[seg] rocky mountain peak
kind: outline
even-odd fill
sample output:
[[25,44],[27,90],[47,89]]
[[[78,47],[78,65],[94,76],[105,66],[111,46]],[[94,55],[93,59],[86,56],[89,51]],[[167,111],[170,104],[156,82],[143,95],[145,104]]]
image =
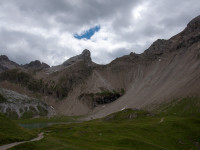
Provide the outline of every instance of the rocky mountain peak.
[[158,56],[164,54],[162,53],[167,53],[167,52],[176,50],[181,49],[187,48],[196,43],[200,41],[200,15],[190,21],[187,26],[181,33],[176,35],[170,39],[169,40],[159,39],[154,42],[144,53],[144,55],[152,58],[156,58]]
[[84,51],[80,54],[84,56],[90,57],[90,55],[91,55],[89,50],[85,49],[86,50],[82,50]]
[[51,67],[49,65],[45,63],[42,63],[38,60],[34,60],[36,61],[32,61],[28,64],[25,64],[24,66],[25,68],[34,69],[43,69]]
[[200,15],[196,17],[189,22],[187,26],[187,29],[191,31],[198,30],[196,29],[200,30]]
[[37,66],[41,65],[41,62],[39,60],[34,60],[36,61],[32,61],[28,64],[33,66]]
[[171,46],[171,41],[162,39],[159,39],[155,41],[144,53],[146,55],[162,55],[164,53],[169,51],[171,47],[170,44]]
[[64,66],[67,66],[77,62],[78,61],[82,61],[91,62],[91,54],[89,50],[86,49],[84,50],[83,51],[81,54],[70,58],[63,63]]
[[0,55],[0,61],[9,61],[9,58],[5,55]]
[[200,15],[198,16],[193,19],[188,23],[186,28],[185,28],[183,32],[180,33],[181,36],[185,36],[189,37],[193,36],[193,37],[197,35],[199,35],[200,31]]
[[10,60],[9,59],[6,55],[1,55],[0,58],[0,72],[2,72],[9,69],[14,69],[19,68],[19,65],[16,63]]
[[91,61],[91,54],[89,50],[85,49],[85,51],[84,49],[80,56],[80,58],[86,61]]

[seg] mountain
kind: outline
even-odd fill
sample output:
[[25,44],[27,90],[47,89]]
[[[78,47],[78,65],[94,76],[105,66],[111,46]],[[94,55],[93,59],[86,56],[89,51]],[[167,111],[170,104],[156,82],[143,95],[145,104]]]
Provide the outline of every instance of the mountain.
[[14,62],[9,60],[9,58],[5,55],[0,55],[0,72],[2,72],[9,69],[15,69],[21,67],[16,63]]
[[89,62],[90,64],[91,60],[91,56],[89,55],[91,55],[89,50],[85,49],[86,50],[82,50],[84,51],[79,55],[72,57],[64,62],[62,65],[67,66],[71,65],[78,62],[79,61],[83,61],[81,60]]
[[81,54],[70,58],[64,62],[60,65],[54,66],[48,69],[47,72],[50,73],[59,71],[71,66],[78,63],[83,61],[85,63],[89,65],[94,65],[94,64],[91,59],[91,54],[89,50],[85,49]]
[[140,54],[131,53],[116,59],[106,65],[99,65],[92,62],[89,50],[85,50],[80,54],[69,59],[60,65],[31,72],[24,68],[17,70],[9,70],[5,71],[0,74],[0,87],[12,90],[31,96],[39,95],[48,105],[52,105],[58,114],[67,115],[76,115],[91,114],[91,118],[98,118],[117,111],[127,108],[136,108],[153,109],[160,104],[168,102],[174,99],[181,98],[188,96],[200,96],[200,26],[200,15],[188,23],[187,27],[180,33],[167,40],[161,39],[154,42],[144,53]]
[[15,69],[30,69],[35,70],[33,69],[40,70],[45,69],[51,67],[48,64],[44,63],[42,63],[38,60],[33,61],[28,64],[22,65],[20,65],[10,60],[9,59],[6,55],[0,55],[0,72],[2,72],[6,70]]
[[34,60],[36,61],[32,61],[28,64],[23,65],[24,68],[29,69],[37,69],[42,70],[43,69],[50,68],[50,66],[49,65],[45,63],[42,63],[38,60]]
[[[199,91],[200,89],[200,51],[199,47],[200,41],[200,15],[192,20],[182,32],[174,36],[168,40],[158,40],[153,43],[144,53],[139,55],[135,54],[131,54],[127,56],[124,56],[113,61],[110,65],[110,69],[122,67],[120,68],[127,68],[125,72],[127,72],[128,76],[124,78],[118,78],[118,82],[125,83],[126,93],[125,95],[113,103],[107,106],[103,109],[97,112],[93,117],[101,117],[113,112],[129,107],[134,108],[141,108],[152,109],[161,103],[165,103],[174,99],[189,96],[196,95],[194,96],[200,95]],[[117,72],[115,72],[116,77]]]

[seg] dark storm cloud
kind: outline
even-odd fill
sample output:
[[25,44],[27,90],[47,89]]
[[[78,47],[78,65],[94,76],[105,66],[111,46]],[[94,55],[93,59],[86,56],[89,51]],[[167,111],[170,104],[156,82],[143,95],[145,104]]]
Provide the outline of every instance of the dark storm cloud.
[[[127,0],[125,1],[117,0],[60,0],[0,0],[0,54],[5,54],[18,63],[26,63],[36,59],[49,63],[51,65],[59,64],[66,59],[81,52],[85,48],[91,49],[93,60],[98,63],[108,63],[113,59],[122,55],[128,54],[132,51],[139,53],[143,52],[152,42],[158,38],[169,38],[184,29],[189,21],[196,16],[200,14],[200,0],[190,0],[186,1],[180,0],[161,0],[157,1],[153,0]],[[76,33],[79,34],[97,25],[101,25],[101,30],[92,37],[91,40],[81,40],[79,41],[72,36]]]

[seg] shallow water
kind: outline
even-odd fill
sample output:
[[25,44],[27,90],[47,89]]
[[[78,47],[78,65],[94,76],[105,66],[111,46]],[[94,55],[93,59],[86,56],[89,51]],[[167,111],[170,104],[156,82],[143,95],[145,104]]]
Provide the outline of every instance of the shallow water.
[[53,125],[60,124],[66,124],[75,123],[73,122],[50,122],[46,123],[36,123],[24,124],[20,123],[19,125],[24,128],[29,129],[43,128],[46,127]]

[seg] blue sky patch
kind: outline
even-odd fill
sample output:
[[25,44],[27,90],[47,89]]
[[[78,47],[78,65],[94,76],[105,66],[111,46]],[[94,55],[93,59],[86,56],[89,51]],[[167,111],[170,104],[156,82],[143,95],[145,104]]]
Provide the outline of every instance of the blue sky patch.
[[98,32],[100,30],[100,26],[98,26],[100,25],[96,26],[92,28],[91,28],[88,30],[87,30],[80,34],[76,34],[73,36],[77,39],[81,39],[86,38],[84,39],[89,39],[96,33],[94,32]]

